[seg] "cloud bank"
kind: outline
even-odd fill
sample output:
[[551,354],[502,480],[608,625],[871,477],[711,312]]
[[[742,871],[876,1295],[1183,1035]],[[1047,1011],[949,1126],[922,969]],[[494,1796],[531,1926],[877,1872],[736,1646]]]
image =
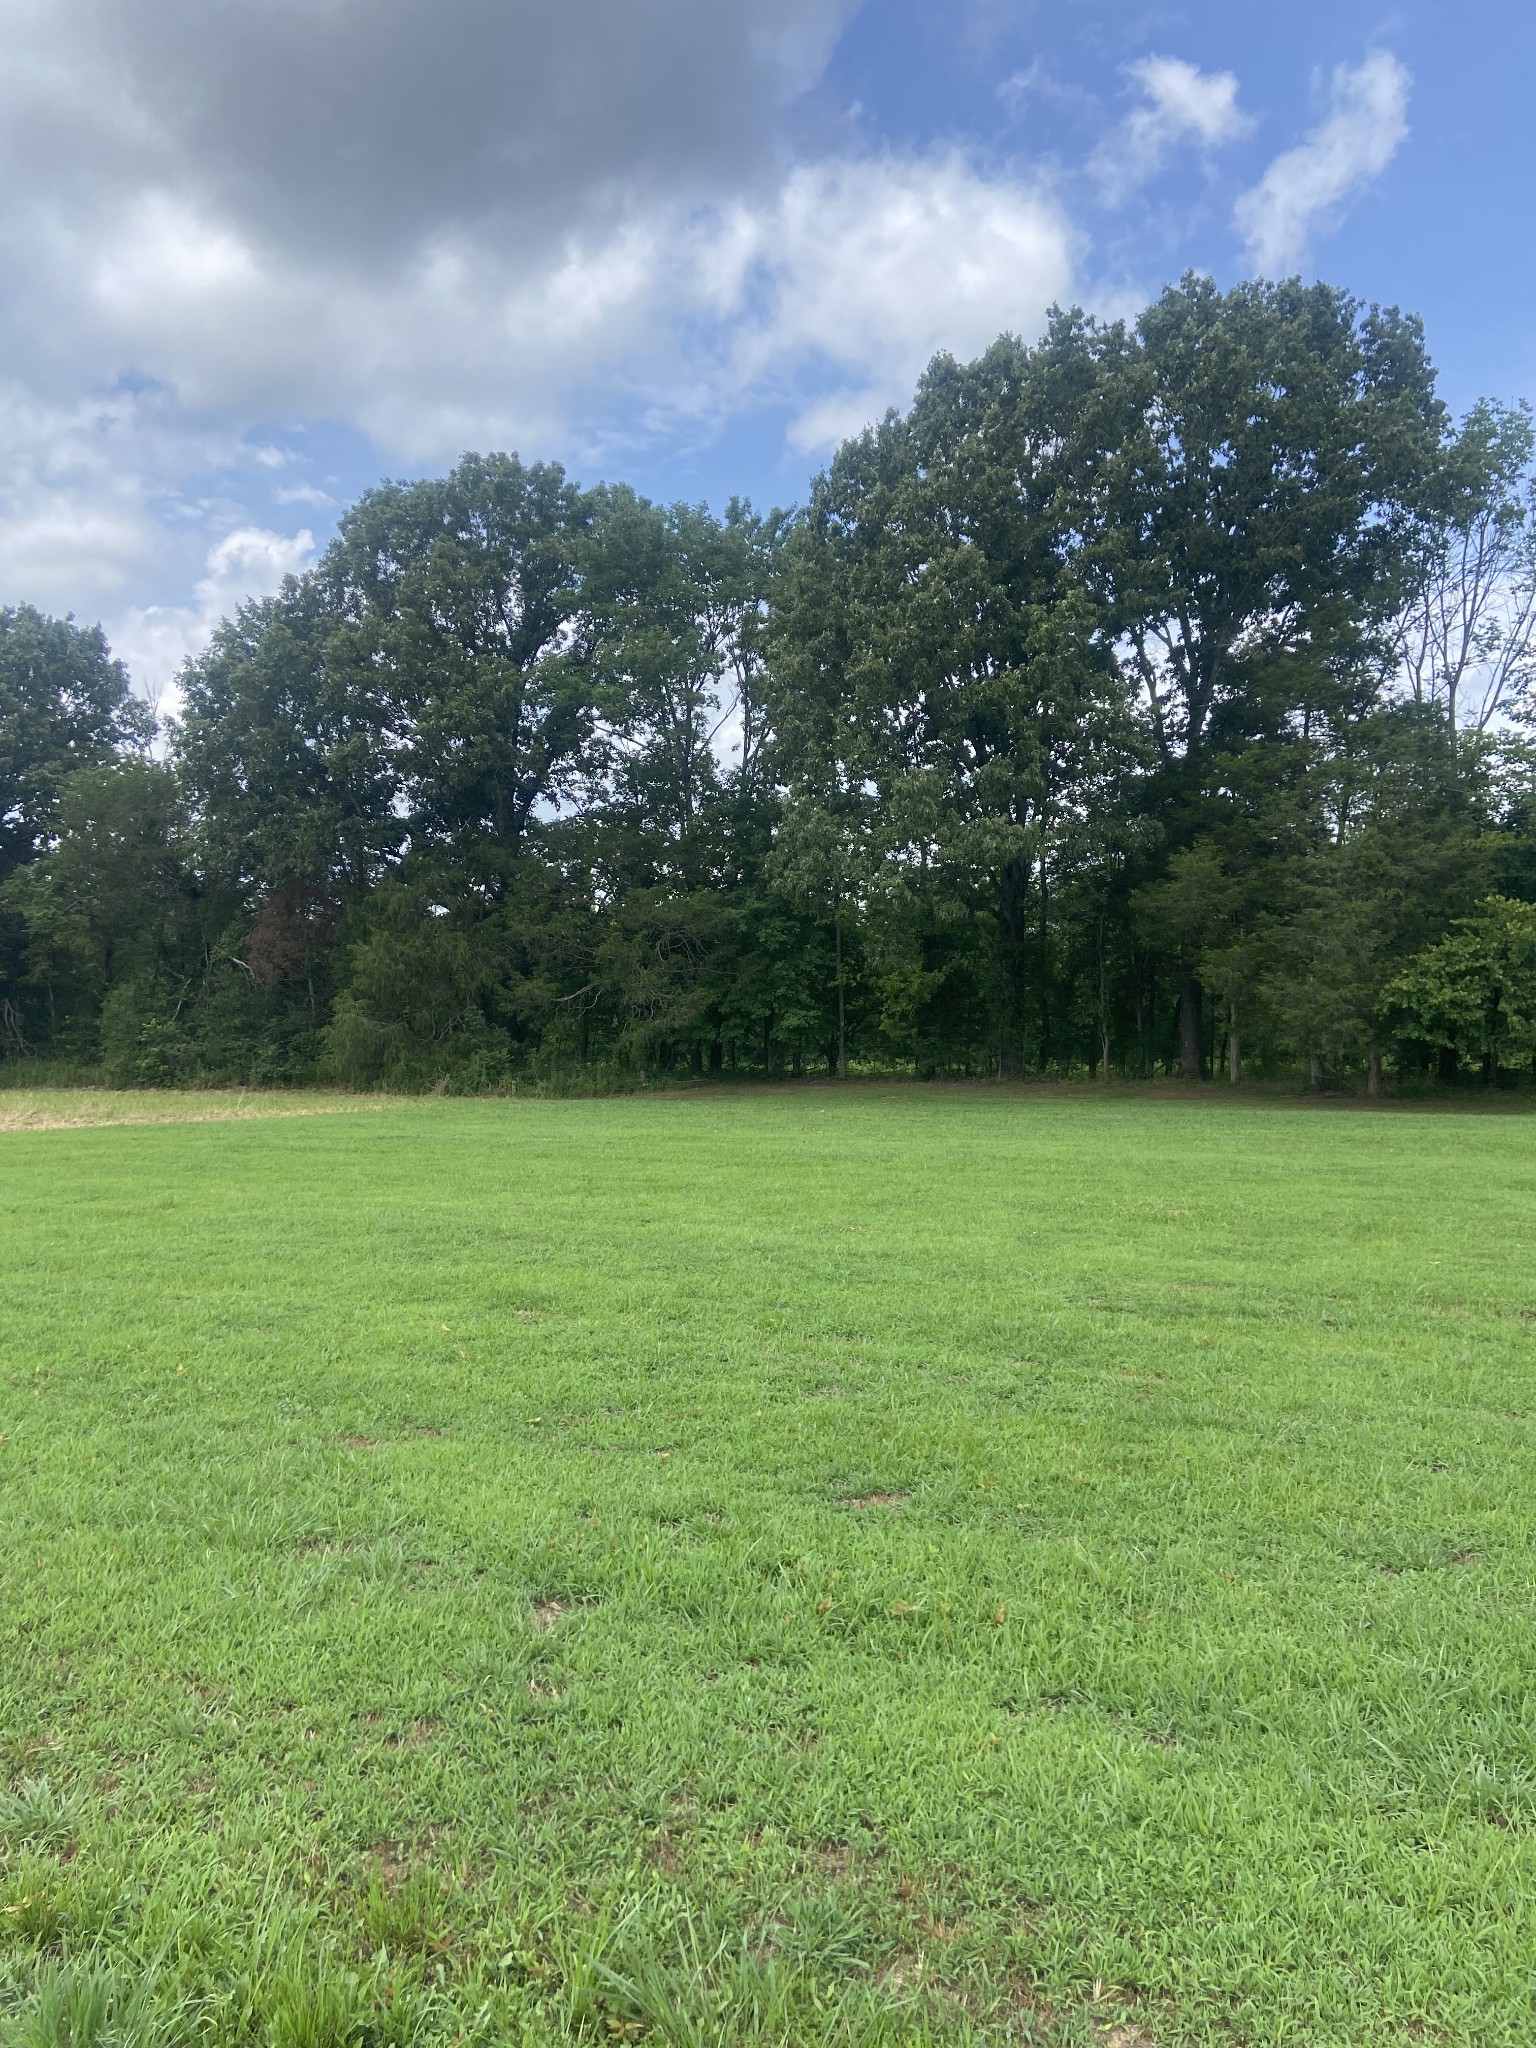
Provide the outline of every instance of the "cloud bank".
[[[242,479],[286,460],[255,422],[337,422],[398,466],[446,463],[469,444],[564,450],[588,466],[622,458],[637,437],[708,433],[745,407],[786,407],[792,446],[812,453],[903,397],[935,348],[977,349],[1003,326],[1033,327],[1072,283],[1072,229],[1043,189],[950,149],[882,153],[839,146],[807,163],[788,146],[788,119],[813,91],[856,0],[569,0],[558,10],[533,0],[207,0],[0,0],[0,32],[13,59],[0,74],[0,171],[10,198],[0,226],[0,343],[14,383],[0,395],[0,592],[106,611],[139,670],[156,674],[188,643],[235,570],[266,588],[301,536],[272,534],[253,553]],[[196,593],[191,606],[122,608],[156,562]],[[325,479],[280,480],[275,504],[325,512]]]

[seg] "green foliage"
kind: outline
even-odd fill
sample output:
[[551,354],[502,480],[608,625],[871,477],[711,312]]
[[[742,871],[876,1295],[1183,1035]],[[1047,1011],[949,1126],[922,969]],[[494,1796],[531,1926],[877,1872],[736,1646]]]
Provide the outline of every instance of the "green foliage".
[[672,1077],[909,1069],[919,1074],[1306,1074],[1344,1088],[1454,1069],[1469,1022],[1414,1037],[1388,986],[1491,892],[1536,902],[1536,816],[1527,730],[1536,710],[1536,440],[1525,409],[1482,403],[1454,426],[1438,401],[1419,323],[1317,283],[1216,285],[1190,275],[1129,324],[1060,311],[1035,345],[1005,335],[970,365],[936,358],[910,406],[838,449],[799,515],[649,503],[621,485],[582,490],[558,466],[469,454],[446,477],[378,486],[349,510],[318,568],[224,622],[181,678],[182,714],[163,764],[140,756],[145,728],[99,635],[25,611],[0,615],[0,911],[0,1064],[43,1059],[131,1084],[335,1081],[363,1088],[602,1088]]
[[299,886],[355,896],[370,887],[401,842],[400,782],[390,747],[390,705],[378,673],[347,629],[327,578],[290,579],[279,596],[245,606],[217,628],[208,648],[188,664],[181,678],[184,709],[174,738],[177,766],[202,822],[204,859],[216,873],[247,888],[279,891]]
[[1204,806],[1218,793],[1214,762],[1253,744],[1282,739],[1298,713],[1340,709],[1340,685],[1409,584],[1421,515],[1433,504],[1445,421],[1418,321],[1361,305],[1329,285],[1246,283],[1223,295],[1210,280],[1190,275],[1147,310],[1133,331],[1060,321],[1045,348],[1092,361],[1095,386],[1085,409],[1078,472],[1089,582],[1102,593],[1157,747],[1186,803]]
[[505,991],[507,963],[502,922],[473,902],[441,903],[429,883],[401,878],[378,890],[369,905],[364,933],[348,948],[347,977],[324,1035],[323,1073],[350,1086],[445,1087],[466,1090],[493,1085],[507,1073],[507,1041],[495,1028],[494,1017]]
[[1416,956],[1390,984],[1386,998],[1397,1010],[1404,1033],[1433,1044],[1451,1046],[1481,1062],[1491,1082],[1501,1066],[1536,1059],[1536,905],[1493,895],[1484,899],[1472,915],[1458,920],[1448,937]]
[[525,466],[514,456],[468,456],[444,479],[377,487],[349,510],[320,573],[390,728],[392,762],[413,843],[451,845],[474,872],[501,878],[526,839],[540,805],[573,797],[586,771],[597,721],[590,630],[579,596],[582,551],[593,507],[556,465]]
[[75,771],[108,762],[119,747],[139,745],[147,737],[149,721],[143,706],[130,697],[126,671],[111,657],[100,628],[77,627],[72,620],[48,619],[30,606],[0,609],[0,882],[16,867],[36,857],[50,840],[62,791]]

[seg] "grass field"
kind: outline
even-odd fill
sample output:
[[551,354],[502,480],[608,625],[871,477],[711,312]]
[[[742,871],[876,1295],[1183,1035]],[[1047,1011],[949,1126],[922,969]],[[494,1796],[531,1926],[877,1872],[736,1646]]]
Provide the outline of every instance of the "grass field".
[[0,2040],[43,2048],[205,2044],[737,2043],[1521,2044],[1536,2035],[1536,1120],[893,1088],[579,1102],[368,1103],[369,1112],[0,1135],[0,1738]]

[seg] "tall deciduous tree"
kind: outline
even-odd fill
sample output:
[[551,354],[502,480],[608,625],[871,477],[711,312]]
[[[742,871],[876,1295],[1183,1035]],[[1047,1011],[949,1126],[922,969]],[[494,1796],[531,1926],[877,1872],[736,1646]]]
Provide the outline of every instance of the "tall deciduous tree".
[[1048,1055],[1052,1026],[1051,887],[1093,783],[1112,774],[1125,740],[1120,692],[1090,603],[1073,575],[1060,526],[1062,413],[1074,396],[1057,360],[1005,340],[968,371],[942,358],[925,377],[913,409],[847,444],[815,487],[808,513],[790,540],[775,605],[776,724],[791,792],[840,789],[840,830],[874,851],[884,887],[940,900],[967,922],[989,960],[994,989],[993,1050],[1005,1072]]
[[171,750],[202,823],[204,858],[237,888],[263,893],[304,891],[357,899],[372,885],[402,844],[401,785],[392,758],[391,706],[376,665],[361,657],[329,578],[313,574],[289,582],[278,596],[245,605],[217,628],[207,649],[188,664],[181,678],[183,710]]
[[591,660],[591,634],[580,591],[581,559],[593,508],[557,465],[524,465],[515,455],[470,456],[445,478],[370,490],[346,515],[322,571],[382,692],[408,830],[414,843],[446,845],[476,870],[494,895],[502,892],[540,812],[573,800],[579,794],[598,717]]
[[1472,408],[1449,454],[1442,500],[1424,527],[1416,575],[1395,625],[1394,648],[1404,682],[1415,703],[1433,707],[1442,715],[1453,748],[1463,727],[1480,738],[1502,717],[1525,706],[1536,683],[1536,478],[1530,473],[1536,438],[1528,408],[1484,403]]
[[[28,605],[0,610],[0,884],[47,850],[58,830],[61,798],[72,776],[110,760],[119,749],[145,746],[153,725],[146,708],[130,695],[127,672],[111,655],[101,629],[47,616]],[[25,1050],[28,1044],[26,934],[17,899],[0,907],[0,1057]]]
[[126,670],[112,657],[99,627],[78,627],[72,619],[53,619],[26,605],[0,611],[0,878],[41,851],[54,830],[60,796],[71,774],[101,764],[122,747],[142,745],[149,737],[149,713],[130,693]]
[[[1228,765],[1234,757],[1307,732],[1358,674],[1357,658],[1398,607],[1437,486],[1445,421],[1417,320],[1360,304],[1329,285],[1251,283],[1222,294],[1209,279],[1189,276],[1150,307],[1132,331],[1117,326],[1090,336],[1101,379],[1080,431],[1077,491],[1086,580],[1103,602],[1126,680],[1136,693],[1161,765],[1160,804],[1175,845],[1209,829],[1234,798]],[[1194,958],[1182,959],[1180,1063],[1188,1076],[1200,1072],[1202,991]],[[1046,349],[1082,354],[1080,333],[1059,321]]]
[[603,850],[610,885],[701,887],[730,872],[725,795],[749,801],[757,793],[765,735],[760,624],[780,517],[758,518],[741,501],[733,501],[722,521],[698,505],[656,506],[624,488],[597,493],[583,589],[593,636],[593,669],[600,692]]

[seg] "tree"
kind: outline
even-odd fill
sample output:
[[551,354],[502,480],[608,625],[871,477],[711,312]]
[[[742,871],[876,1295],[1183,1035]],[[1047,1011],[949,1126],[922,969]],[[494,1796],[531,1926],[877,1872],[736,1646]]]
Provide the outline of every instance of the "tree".
[[64,786],[77,771],[109,761],[118,751],[142,747],[149,739],[150,721],[146,708],[131,696],[126,670],[112,657],[100,627],[78,627],[72,619],[54,620],[25,605],[0,611],[0,878],[41,853],[52,835]]
[[1425,525],[1416,577],[1395,623],[1393,644],[1405,685],[1415,703],[1440,712],[1453,750],[1463,725],[1479,739],[1504,715],[1525,703],[1536,680],[1536,478],[1529,473],[1536,441],[1529,410],[1483,402],[1468,415],[1448,461],[1444,500]]
[[952,907],[967,923],[990,963],[992,1055],[1005,1073],[1048,1061],[1053,1044],[1051,890],[1096,785],[1115,775],[1126,745],[1121,699],[1091,604],[1073,577],[1058,519],[1064,379],[1053,359],[1005,339],[969,370],[940,357],[923,380],[913,409],[845,445],[815,486],[809,509],[788,540],[775,594],[772,639],[777,760],[793,802],[838,789],[841,832],[871,849],[881,887]]
[[[78,627],[72,619],[54,619],[26,605],[0,610],[0,884],[45,852],[57,833],[60,801],[71,776],[147,744],[153,726],[147,709],[131,696],[126,671],[111,655],[100,627]],[[0,902],[0,1059],[27,1050],[34,1027],[27,1015],[26,931],[15,899],[8,909]]]
[[413,845],[443,845],[478,874],[493,897],[502,894],[540,817],[578,799],[592,765],[590,749],[599,718],[591,661],[591,630],[581,597],[581,563],[593,506],[555,464],[523,465],[515,455],[468,456],[444,479],[372,489],[347,514],[320,571],[353,631],[356,657],[370,666],[387,713],[392,772],[398,777],[406,831]]
[[1460,919],[1447,937],[1415,957],[1390,984],[1387,999],[1397,1007],[1404,1032],[1435,1044],[1450,1045],[1481,1060],[1485,1079],[1493,1085],[1501,1065],[1520,1059],[1536,1059],[1536,905],[1494,895],[1485,898],[1470,916]]
[[1180,976],[1179,1065],[1183,1078],[1202,1078],[1206,1051],[1198,1033],[1199,1013],[1181,998],[1190,977],[1222,988],[1228,999],[1228,1073],[1233,1086],[1242,1079],[1239,1005],[1251,985],[1250,947],[1245,942],[1242,886],[1228,872],[1213,844],[1203,840],[1173,856],[1163,877],[1139,889],[1131,906],[1141,933],[1178,962]]
[[822,789],[814,798],[803,785],[780,825],[770,866],[771,880],[788,901],[810,907],[812,917],[831,922],[836,1035],[828,1066],[840,1082],[848,1076],[849,981],[853,950],[852,939],[870,883],[868,850],[859,837],[860,827],[868,821],[847,790]]
[[[591,800],[601,828],[599,857],[608,887],[669,885],[692,890],[724,877],[732,863],[726,841],[737,810],[758,796],[764,736],[759,623],[781,517],[757,518],[743,502],[733,500],[722,522],[702,506],[655,506],[625,488],[595,493],[593,527],[585,560],[584,593],[592,624],[593,670],[599,692],[601,775]],[[734,739],[735,761],[724,751],[727,733]]]
[[97,1019],[101,1018],[101,1050],[119,1078],[149,1082],[174,1078],[188,1068],[187,1017],[209,962],[199,923],[185,807],[175,774],[164,764],[131,755],[71,776],[56,805],[53,845],[5,885],[5,899],[25,923],[27,979],[46,996],[51,1036],[88,1058],[97,1050]]
[[[1119,663],[1151,734],[1170,849],[1217,829],[1237,797],[1230,771],[1235,756],[1254,760],[1275,749],[1277,766],[1360,673],[1360,656],[1399,603],[1439,472],[1443,418],[1418,321],[1360,304],[1329,285],[1249,283],[1222,294],[1210,280],[1189,275],[1148,309],[1132,331],[1057,319],[1044,345],[1075,364],[1091,353],[1098,384],[1078,423],[1074,484],[1086,582],[1103,604]],[[1185,960],[1181,989],[1180,1071],[1199,1074],[1203,992],[1192,961]]]
[[209,866],[254,900],[269,892],[360,898],[402,847],[401,782],[392,759],[391,707],[376,667],[359,656],[329,577],[313,574],[288,581],[279,595],[243,606],[217,628],[207,649],[188,663],[181,676],[182,714],[170,752],[200,819],[203,856]]

